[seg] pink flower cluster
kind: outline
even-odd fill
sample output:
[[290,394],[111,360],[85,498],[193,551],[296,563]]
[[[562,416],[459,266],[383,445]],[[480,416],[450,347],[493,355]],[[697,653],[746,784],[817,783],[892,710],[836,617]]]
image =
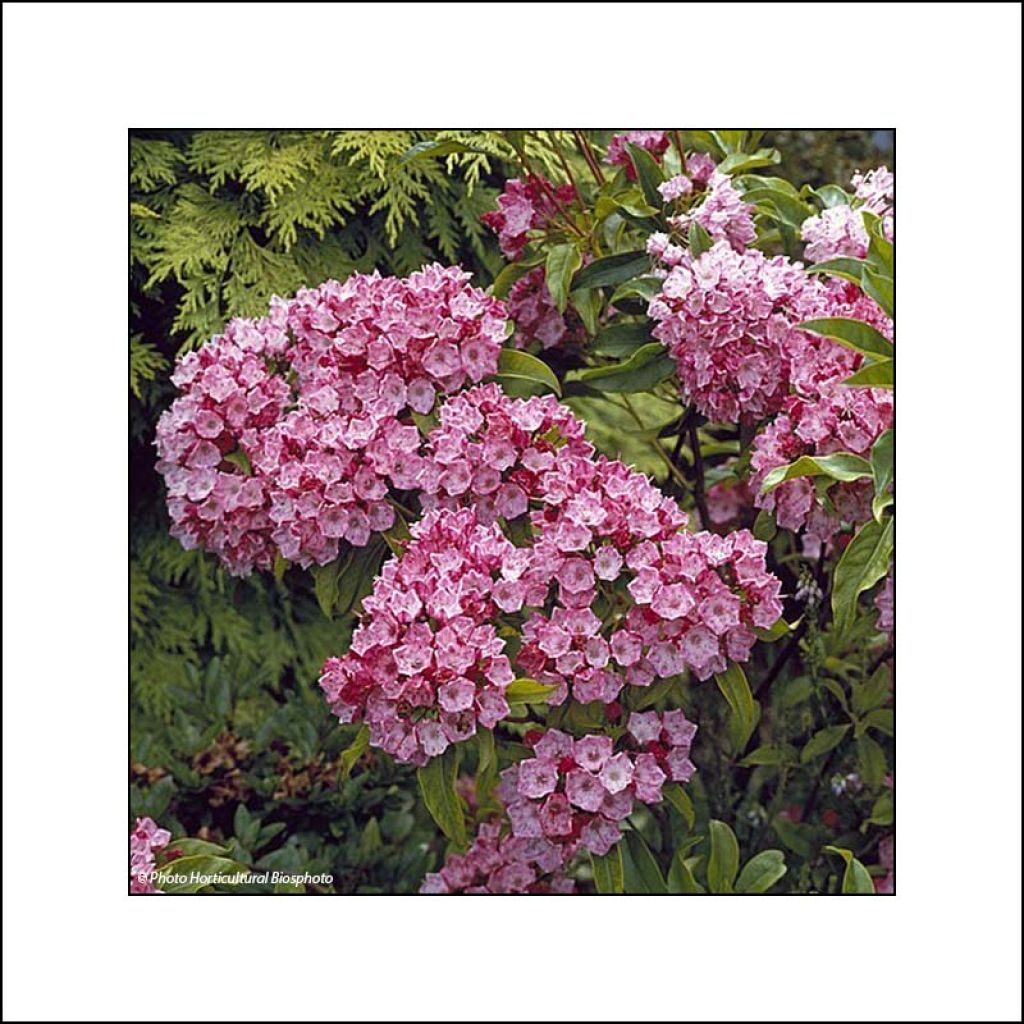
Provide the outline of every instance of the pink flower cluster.
[[[753,218],[753,207],[743,200],[727,175],[714,171],[706,184],[707,191],[699,203],[683,213],[668,219],[672,227],[685,235],[692,223],[699,223],[708,233],[714,242],[725,240],[739,253],[755,240],[756,234]],[[678,186],[669,189],[669,195],[677,190]],[[677,177],[665,185],[680,181]]]
[[556,216],[559,204],[568,205],[573,202],[575,193],[571,185],[556,186],[540,176],[532,176],[525,181],[510,178],[506,183],[504,192],[497,198],[498,210],[484,213],[480,219],[498,234],[500,248],[508,259],[514,261],[520,258],[529,240],[528,235],[530,231],[544,231]]
[[515,345],[521,349],[538,340],[544,349],[583,341],[585,337],[582,323],[570,309],[564,314],[559,312],[547,286],[543,267],[538,267],[529,271],[512,286],[506,301],[509,317],[516,326]]
[[894,182],[892,174],[883,166],[864,174],[856,172],[851,182],[855,189],[855,200],[853,205],[842,204],[826,209],[820,214],[807,219],[801,227],[801,236],[806,244],[805,255],[808,260],[815,263],[838,257],[864,258],[868,253],[869,239],[862,211],[867,210],[882,218],[885,234],[891,241],[894,236],[894,223],[892,213]]
[[882,587],[877,594],[874,600],[875,605],[878,611],[877,629],[881,632],[888,634],[891,643],[894,636],[894,578],[891,568]]
[[417,480],[423,510],[473,504],[479,521],[489,524],[502,517],[509,521],[527,513],[531,499],[539,499],[545,492],[544,479],[557,469],[560,458],[593,456],[593,447],[584,439],[584,424],[552,396],[517,399],[508,398],[497,384],[486,384],[449,398],[440,411],[440,425],[431,432],[422,469]]
[[697,727],[678,709],[659,715],[655,712],[631,715],[627,731],[617,744],[609,735],[591,734],[577,740],[560,730],[549,730],[533,741],[533,756],[504,770],[497,795],[504,801],[513,836],[523,839],[541,839],[561,851],[562,863],[567,865],[581,849],[600,856],[606,854],[621,838],[619,823],[632,812],[635,800],[651,804],[662,801],[662,787],[666,781],[688,782],[695,769],[688,756]]
[[160,828],[150,817],[136,819],[136,825],[130,834],[129,848],[130,854],[129,876],[131,894],[158,894],[162,892],[146,877],[156,870],[155,853],[167,846],[171,838],[171,834],[168,830]]
[[520,573],[528,553],[515,548],[495,526],[480,525],[471,509],[429,513],[411,528],[412,537],[401,557],[386,562],[370,596],[363,601],[364,617],[354,633],[348,654],[327,660],[319,683],[332,709],[343,723],[363,719],[369,724],[371,744],[393,755],[397,760],[422,766],[450,745],[475,735],[478,722],[490,729],[510,712],[503,692],[514,676],[496,627],[500,586]]
[[564,859],[561,847],[541,837],[501,836],[501,822],[485,822],[480,827],[476,838],[464,855],[452,854],[439,872],[427,874],[419,892],[423,894],[464,894],[468,895],[505,894],[572,894],[575,890],[575,882],[564,874]]
[[809,262],[818,263],[838,257],[850,257],[862,259],[868,254],[869,238],[860,210],[844,204],[826,209],[820,214],[811,217],[804,221],[801,227],[801,238],[806,243],[804,253]]
[[829,491],[830,509],[818,497],[813,479],[805,477],[787,481],[767,493],[759,492],[765,478],[773,468],[791,463],[803,455],[823,455],[844,451],[868,457],[874,441],[893,424],[893,397],[891,391],[864,387],[847,387],[837,383],[825,389],[820,398],[808,399],[795,395],[786,400],[783,412],[754,440],[751,459],[753,474],[751,484],[757,491],[755,505],[774,513],[779,527],[791,530],[804,528],[809,538],[828,544],[844,522],[862,522],[870,518],[873,487],[869,479],[836,483]]
[[662,130],[632,130],[621,134],[614,135],[610,141],[606,155],[607,162],[614,166],[622,166],[626,168],[627,177],[631,180],[636,179],[626,144],[634,145],[647,151],[658,160],[669,148],[669,140],[666,132]]
[[659,293],[650,303],[649,314],[657,323],[652,334],[665,344],[677,362],[679,376],[688,399],[709,419],[721,422],[752,421],[779,411],[788,392],[790,371],[789,350],[795,324],[804,318],[804,298],[814,285],[800,266],[781,256],[769,258],[754,248],[736,253],[727,241],[720,241],[694,261],[689,255],[670,269]]
[[412,487],[418,468],[419,434],[408,411],[430,412],[437,397],[494,373],[507,329],[503,304],[469,285],[466,271],[433,265],[402,279],[361,274],[302,291],[290,301],[274,299],[267,319],[232,321],[222,336],[181,360],[173,379],[182,392],[157,427],[158,467],[166,478],[173,534],[187,547],[201,546],[218,554],[233,573],[270,568],[278,555],[306,566],[336,559],[341,541],[365,546],[372,532],[389,529],[395,519],[388,492]]
[[707,489],[706,500],[710,522],[717,532],[726,532],[737,527],[745,511],[753,506],[753,495],[746,480],[731,477],[713,484]]
[[766,545],[744,530],[725,537],[684,531],[686,516],[642,475],[617,461],[569,459],[560,478],[548,478],[545,505],[531,516],[535,539],[529,567],[518,582],[499,596],[507,612],[537,607],[526,615],[517,665],[523,673],[558,687],[549,700],[559,704],[571,688],[573,698],[583,703],[615,701],[625,683],[641,687],[690,669],[700,680],[725,669],[727,660],[746,661],[756,639],[754,628],[771,626],[781,614],[780,583],[765,567]]

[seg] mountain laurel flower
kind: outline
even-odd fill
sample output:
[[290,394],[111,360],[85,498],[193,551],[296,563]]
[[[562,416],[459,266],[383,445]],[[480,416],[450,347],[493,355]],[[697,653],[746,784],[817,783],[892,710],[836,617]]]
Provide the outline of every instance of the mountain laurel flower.
[[173,533],[186,548],[202,547],[218,555],[231,572],[241,575],[272,567],[279,556],[302,565],[325,564],[338,557],[341,543],[364,547],[373,533],[389,529],[395,520],[389,491],[409,489],[421,472],[420,435],[409,412],[430,412],[438,394],[448,394],[495,372],[507,324],[503,303],[470,286],[466,271],[432,265],[404,278],[354,274],[343,283],[330,281],[287,300],[273,298],[269,316],[259,320],[233,319],[222,335],[180,361],[172,379],[182,392],[157,424],[158,470],[165,476]]
[[167,846],[172,836],[168,830],[160,828],[150,817],[136,818],[136,824],[129,837],[129,890],[131,894],[158,894],[162,893],[147,876],[154,872],[156,868],[155,854]]
[[501,821],[489,821],[481,824],[475,838],[465,854],[450,854],[440,871],[426,875],[420,889],[420,894],[437,895],[463,894],[468,895],[567,895],[575,893],[575,882],[564,873],[565,860],[561,847],[540,836],[502,835]]
[[828,489],[828,498],[824,499],[811,478],[802,477],[786,481],[768,492],[762,492],[761,488],[770,470],[793,462],[804,455],[826,455],[841,451],[869,458],[872,445],[882,433],[893,425],[893,396],[891,391],[879,388],[851,387],[836,382],[814,400],[792,395],[785,404],[783,412],[754,439],[751,457],[751,486],[755,492],[754,505],[774,514],[778,527],[789,530],[804,530],[812,552],[819,544],[828,544],[845,523],[865,522],[871,517],[872,483],[867,479],[836,483]]
[[429,435],[423,470],[417,482],[422,507],[426,510],[472,504],[483,523],[515,519],[528,511],[530,501],[539,499],[545,491],[545,481],[567,457],[591,457],[594,449],[584,438],[584,424],[552,396],[518,399],[508,397],[497,384],[484,384],[454,396],[440,408],[440,423]]
[[575,198],[575,192],[570,184],[557,186],[541,176],[535,175],[524,180],[509,179],[502,194],[497,199],[498,210],[485,213],[481,216],[481,221],[497,233],[501,250],[510,261],[519,260],[526,246],[531,232],[544,232],[557,217],[559,205],[564,207],[572,204]]
[[548,288],[543,267],[535,267],[514,283],[510,290],[506,301],[509,319],[515,324],[514,344],[519,348],[524,348],[538,341],[544,349],[584,342],[585,334],[582,322],[571,308],[564,313],[560,313]]
[[471,509],[434,511],[415,524],[403,554],[384,565],[363,605],[362,619],[354,632],[348,654],[327,660],[319,683],[333,712],[344,722],[363,720],[370,726],[369,742],[402,762],[422,766],[453,744],[473,736],[478,724],[490,729],[510,712],[503,691],[514,678],[504,644],[494,625],[498,612],[494,597],[495,586],[508,574],[514,574],[516,550],[495,526],[480,525]]
[[635,180],[635,174],[626,144],[630,144],[648,151],[658,162],[670,146],[668,135],[664,130],[631,130],[613,136],[607,148],[606,159],[610,165],[625,167],[628,180]]
[[[684,213],[668,218],[672,228],[685,236],[693,223],[698,223],[707,231],[713,241],[726,241],[737,252],[743,252],[757,237],[753,217],[754,207],[744,201],[727,175],[714,170],[706,184],[706,191],[698,203]],[[676,197],[677,188],[670,188],[671,199]],[[665,185],[670,185],[679,179],[672,179]],[[662,194],[667,200],[670,196],[663,190]]]

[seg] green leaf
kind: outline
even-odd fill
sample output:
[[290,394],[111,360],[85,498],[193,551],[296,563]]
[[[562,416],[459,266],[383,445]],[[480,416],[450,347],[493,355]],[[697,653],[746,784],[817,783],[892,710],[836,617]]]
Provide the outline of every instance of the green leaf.
[[861,282],[862,288],[882,309],[891,318],[895,316],[894,282],[892,278],[878,272],[870,267],[865,267]]
[[233,819],[234,835],[246,849],[251,850],[257,839],[260,829],[260,820],[252,816],[245,804],[238,804]]
[[595,886],[598,894],[622,894],[624,890],[624,871],[621,848],[617,843],[609,853],[603,856],[597,856],[590,854]]
[[665,177],[661,168],[649,152],[628,142],[627,146],[628,152],[646,201],[649,205],[660,209],[664,201],[657,187],[664,182]]
[[816,189],[809,189],[810,193],[816,197],[821,203],[824,209],[832,208],[843,205],[850,205],[851,197],[840,186],[833,184],[825,184]]
[[675,362],[659,342],[653,342],[638,349],[629,357],[618,364],[592,368],[579,372],[576,379],[600,391],[617,393],[648,391],[660,382],[674,375],[676,368]]
[[860,386],[879,387],[893,389],[895,384],[894,375],[894,363],[891,359],[866,364],[853,375],[841,382],[848,386]]
[[635,278],[621,284],[613,293],[609,301],[611,305],[615,305],[624,308],[624,302],[633,298],[640,300],[645,306],[639,313],[646,314],[646,304],[661,291],[662,279],[651,276]]
[[688,242],[689,248],[694,259],[699,257],[713,246],[713,239],[704,227],[695,220],[691,222],[688,233]]
[[769,542],[776,536],[778,529],[772,514],[765,510],[761,510],[756,517],[752,531],[756,539]]
[[864,682],[855,685],[853,689],[852,706],[854,713],[859,716],[863,716],[869,712],[888,703],[891,695],[890,678],[888,669],[883,664]]
[[873,359],[891,359],[894,351],[892,343],[874,327],[863,321],[841,317],[827,317],[808,320],[798,324],[796,328],[824,336],[847,348]]
[[768,643],[773,643],[791,634],[795,627],[799,623],[800,619],[795,620],[793,624],[787,623],[785,619],[780,617],[769,629],[765,629],[758,627],[753,627],[758,639]]
[[333,619],[335,607],[338,603],[339,591],[339,579],[346,571],[352,562],[354,552],[350,551],[345,557],[336,559],[326,565],[312,567],[311,572],[314,578],[314,588],[318,603],[324,615],[329,619]]
[[861,724],[864,729],[872,728],[889,736],[894,735],[895,725],[893,708],[880,708],[871,711],[861,720]]
[[343,616],[358,608],[359,603],[372,587],[374,578],[380,567],[387,550],[385,543],[376,537],[368,546],[354,551],[351,555],[351,559],[339,577],[337,599],[334,612],[339,616]]
[[816,212],[812,207],[800,200],[798,196],[779,188],[759,184],[763,181],[773,181],[777,179],[755,178],[759,185],[747,189],[743,194],[744,201],[756,205],[760,212],[769,216],[797,232],[805,220]]
[[690,863],[685,855],[687,847],[676,852],[673,857],[668,876],[667,885],[669,894],[705,894],[705,889],[694,877]]
[[745,865],[736,882],[736,892],[740,894],[760,894],[765,892],[778,882],[787,872],[784,854],[779,850],[766,850],[752,857]]
[[645,322],[616,322],[599,330],[590,346],[591,351],[600,355],[619,358],[629,355],[642,346],[652,342],[649,325]]
[[838,452],[824,456],[802,456],[789,465],[776,467],[767,474],[762,485],[762,492],[769,492],[788,480],[809,476],[826,476],[832,479],[845,482],[872,476],[872,465],[861,456],[846,452]]
[[688,794],[680,784],[675,782],[665,784],[662,790],[662,794],[675,809],[680,813],[687,825],[688,829],[693,829],[696,819],[696,814],[694,806]]
[[857,752],[861,776],[869,789],[876,790],[881,784],[887,772],[887,765],[884,751],[878,743],[867,735],[862,735],[857,740]]
[[679,134],[686,149],[709,154],[718,159],[726,155],[719,140],[713,132],[704,130],[680,130]]
[[860,861],[856,859],[850,851],[839,847],[829,845],[822,848],[827,852],[839,855],[845,863],[845,869],[841,889],[842,895],[874,895],[875,891],[870,874]]
[[531,354],[513,349],[503,348],[499,354],[497,377],[526,380],[541,384],[560,396],[561,388],[557,377],[546,363]]
[[195,893],[213,883],[205,882],[201,880],[189,880],[193,872],[200,875],[237,874],[249,874],[249,868],[233,860],[223,857],[200,854],[177,859],[159,869],[173,875],[186,876],[179,882],[156,883],[167,894],[188,894]]
[[848,723],[844,725],[825,727],[814,734],[801,751],[800,758],[801,763],[807,763],[817,757],[824,755],[836,747],[843,739],[851,727]]
[[508,685],[504,692],[506,700],[510,703],[542,703],[557,689],[556,685],[542,683],[532,678],[524,677],[516,679]]
[[570,295],[570,301],[573,307],[579,315],[589,336],[593,337],[598,332],[598,319],[603,301],[602,292],[596,288],[578,289],[574,287]]
[[888,517],[882,525],[874,520],[865,523],[845,549],[834,571],[832,598],[833,615],[840,628],[844,628],[854,619],[859,595],[872,587],[887,574],[892,556],[894,539],[894,520]]
[[491,293],[498,298],[505,298],[517,281],[535,268],[527,263],[512,263],[504,266],[494,279],[491,288]]
[[565,313],[573,276],[582,264],[582,256],[574,243],[563,243],[551,247],[548,251],[545,263],[545,281],[559,312]]
[[737,840],[732,830],[726,823],[713,819],[709,822],[710,834],[710,856],[707,869],[707,877],[709,890],[715,894],[725,894],[732,893],[739,866],[739,848]]
[[857,285],[861,285],[863,269],[867,266],[863,260],[847,257],[838,257],[807,267],[807,273],[820,273],[845,279]]
[[874,497],[872,503],[872,509],[876,521],[881,521],[881,513],[892,501],[892,497],[888,492],[894,477],[894,430],[889,428],[875,442],[871,450],[871,462],[874,485]]
[[894,819],[893,795],[892,790],[886,789],[874,802],[868,824],[884,827],[891,825]]
[[467,839],[463,808],[455,788],[458,768],[458,752],[455,747],[449,747],[443,754],[430,760],[426,766],[417,770],[417,777],[426,807],[436,823],[457,848],[465,849]]
[[765,167],[780,163],[782,154],[775,148],[762,148],[751,154],[737,153],[731,153],[720,162],[717,169],[723,174],[731,175],[745,172],[753,169]]
[[476,734],[478,750],[478,762],[477,769],[478,773],[483,773],[489,770],[496,762],[495,740],[493,730],[479,727]]
[[[624,835],[632,868],[633,881],[643,894],[665,895],[668,891],[665,880],[653,855],[645,842],[638,832],[630,831]],[[624,863],[624,874],[627,867]]]
[[597,259],[581,269],[576,275],[572,285],[572,290],[600,287],[619,284],[650,271],[651,267],[651,258],[645,251],[639,250],[615,254]]
[[370,733],[369,726],[364,724],[360,728],[352,742],[341,755],[342,766],[340,772],[340,779],[347,778],[358,759],[368,749]]
[[753,696],[743,670],[737,663],[730,663],[725,672],[715,674],[716,683],[731,709],[730,731],[736,751],[739,754],[746,746],[760,718],[760,708]]
[[739,762],[741,766],[747,767],[755,766],[780,765],[786,763],[795,763],[797,759],[797,751],[791,744],[785,743],[778,744],[768,744],[757,748]]

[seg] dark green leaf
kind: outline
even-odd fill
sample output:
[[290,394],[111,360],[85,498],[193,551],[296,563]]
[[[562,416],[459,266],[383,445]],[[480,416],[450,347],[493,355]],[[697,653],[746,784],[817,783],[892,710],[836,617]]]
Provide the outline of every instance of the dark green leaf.
[[664,172],[648,151],[632,144],[627,144],[628,152],[645,199],[648,205],[660,209],[664,201],[657,187],[665,181]]
[[417,770],[417,777],[426,808],[444,833],[459,850],[465,848],[467,836],[463,808],[456,791],[456,783],[458,763],[458,752],[455,747],[449,747],[443,754],[430,760],[427,765]]
[[621,357],[629,355],[640,347],[651,342],[650,328],[647,322],[617,322],[600,329],[590,346],[591,351],[597,354],[613,357]]
[[692,802],[688,794],[680,784],[675,782],[665,784],[662,790],[663,795],[668,801],[682,816],[689,829],[693,829],[696,819],[696,813]]
[[590,855],[593,872],[595,887],[599,894],[622,894],[624,890],[624,872],[621,847],[617,844],[609,853],[603,856]]
[[685,855],[686,850],[682,849],[674,853],[667,880],[667,887],[670,894],[684,894],[688,895],[705,893],[705,889],[694,877],[691,866]]
[[642,250],[614,254],[597,259],[581,269],[576,275],[572,283],[572,290],[599,287],[619,284],[650,271],[651,267],[651,258]]
[[794,746],[786,743],[764,745],[756,749],[739,762],[742,766],[775,765],[780,765],[784,763],[795,763],[797,759],[797,752]]
[[587,369],[579,373],[577,379],[589,386],[603,392],[633,392],[648,391],[661,381],[673,376],[676,369],[675,362],[658,341],[639,348],[627,359],[617,364]]
[[708,887],[713,894],[733,893],[733,886],[739,867],[739,846],[733,831],[726,823],[713,819],[709,822],[710,834],[710,854],[707,871]]
[[731,153],[720,162],[717,169],[723,174],[730,175],[742,173],[747,171],[780,163],[781,155],[777,149],[771,148],[765,148],[749,154],[739,153]]
[[705,228],[695,220],[691,222],[688,233],[688,245],[694,260],[713,247],[713,240]]
[[871,790],[875,790],[880,786],[887,771],[887,766],[884,751],[877,742],[865,734],[857,739],[858,762],[862,779]]
[[807,267],[807,273],[821,273],[842,278],[858,285],[861,285],[863,269],[867,266],[862,260],[846,257],[838,257]]
[[667,894],[667,885],[659,867],[652,853],[638,832],[630,831],[625,836],[629,857],[633,870],[633,885],[638,884],[640,893],[662,895]]
[[351,744],[341,755],[341,764],[340,776],[343,780],[350,774],[356,762],[369,746],[369,739],[370,731],[368,726],[364,724],[360,728]]
[[760,708],[752,694],[743,669],[737,663],[730,663],[725,672],[715,674],[716,683],[729,705],[731,711],[730,730],[736,752],[740,753],[746,746],[760,718]]

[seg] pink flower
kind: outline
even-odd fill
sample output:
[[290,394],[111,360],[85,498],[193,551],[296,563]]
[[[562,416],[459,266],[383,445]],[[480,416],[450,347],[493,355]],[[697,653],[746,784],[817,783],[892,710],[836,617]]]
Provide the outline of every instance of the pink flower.
[[565,207],[573,202],[575,194],[571,185],[556,186],[541,176],[534,176],[524,182],[518,179],[511,179],[506,182],[504,191],[497,199],[498,210],[483,214],[481,220],[498,234],[500,248],[508,259],[514,261],[519,259],[529,240],[529,233],[546,231],[550,223],[556,219],[559,205]]
[[669,144],[667,133],[662,130],[631,130],[613,136],[609,144],[606,155],[607,162],[612,165],[625,167],[628,180],[635,180],[635,175],[626,144],[631,144],[647,151],[658,160],[667,151]]
[[129,877],[131,894],[160,894],[162,890],[157,889],[149,877],[156,869],[155,853],[166,847],[171,839],[171,834],[168,830],[160,828],[150,817],[136,819],[136,825],[129,837]]
[[524,348],[539,340],[543,349],[583,342],[586,336],[582,323],[571,308],[560,314],[547,286],[543,267],[536,267],[515,282],[507,296],[508,317],[516,325],[515,344],[517,348]]

